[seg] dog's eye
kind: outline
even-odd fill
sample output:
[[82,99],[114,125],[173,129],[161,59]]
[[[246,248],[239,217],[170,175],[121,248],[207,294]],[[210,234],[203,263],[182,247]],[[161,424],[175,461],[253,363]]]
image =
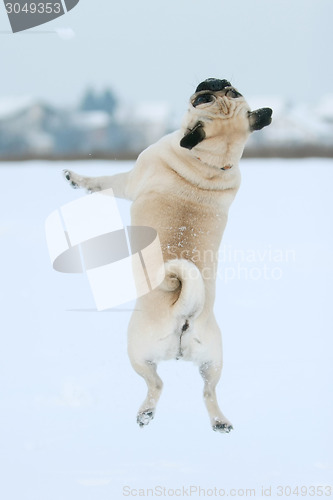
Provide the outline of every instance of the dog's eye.
[[203,104],[211,102],[214,100],[214,96],[210,94],[202,94],[198,96],[197,96],[193,102],[193,106],[195,107],[201,104]]
[[241,94],[234,89],[231,89],[226,92],[226,96],[232,98],[236,98],[241,97]]

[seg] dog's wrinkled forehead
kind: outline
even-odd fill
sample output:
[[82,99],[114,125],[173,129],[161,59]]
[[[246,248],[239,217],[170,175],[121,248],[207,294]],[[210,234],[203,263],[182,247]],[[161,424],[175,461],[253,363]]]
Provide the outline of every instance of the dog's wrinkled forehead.
[[224,79],[220,80],[221,79],[209,78],[202,82],[198,85],[195,92],[199,92],[207,90],[208,91],[216,92],[232,86],[230,82]]

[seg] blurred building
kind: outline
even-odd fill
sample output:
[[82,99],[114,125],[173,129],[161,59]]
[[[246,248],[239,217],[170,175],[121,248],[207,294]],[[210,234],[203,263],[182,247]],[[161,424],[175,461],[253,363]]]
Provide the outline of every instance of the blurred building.
[[[29,98],[0,98],[0,160],[18,160],[43,158],[56,159],[106,158],[115,159],[135,158],[141,151],[164,135],[175,129],[175,113],[166,102],[154,102],[120,105],[111,91],[107,90],[98,94],[89,88],[78,106],[72,109],[64,109]],[[327,95],[315,104],[291,103],[275,97],[253,98],[249,100],[252,109],[267,106],[273,107],[273,124],[258,133],[252,134],[246,147],[245,156],[291,157],[314,156],[326,156],[333,157],[333,95]]]

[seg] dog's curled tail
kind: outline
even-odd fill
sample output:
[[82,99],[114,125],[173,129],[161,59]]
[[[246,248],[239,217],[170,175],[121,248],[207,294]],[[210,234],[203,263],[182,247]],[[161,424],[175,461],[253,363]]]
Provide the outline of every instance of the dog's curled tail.
[[180,315],[186,317],[197,317],[201,312],[203,308],[205,299],[205,289],[203,280],[200,271],[194,263],[185,259],[174,259],[165,263],[165,278],[163,282],[160,286],[162,290],[171,292],[176,290],[181,287],[180,295],[172,308],[175,315]]

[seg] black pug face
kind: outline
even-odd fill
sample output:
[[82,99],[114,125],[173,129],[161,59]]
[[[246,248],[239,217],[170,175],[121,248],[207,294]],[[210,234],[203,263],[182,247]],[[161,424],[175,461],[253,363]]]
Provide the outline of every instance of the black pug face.
[[272,111],[270,108],[262,108],[255,111],[251,111],[243,96],[233,87],[229,81],[212,78],[209,78],[198,85],[195,92],[190,99],[190,105],[185,126],[185,134],[179,145],[185,148],[191,149],[207,138],[213,137],[219,134],[233,136],[237,141],[240,136],[244,136],[245,141],[250,132],[261,129],[271,123]]

